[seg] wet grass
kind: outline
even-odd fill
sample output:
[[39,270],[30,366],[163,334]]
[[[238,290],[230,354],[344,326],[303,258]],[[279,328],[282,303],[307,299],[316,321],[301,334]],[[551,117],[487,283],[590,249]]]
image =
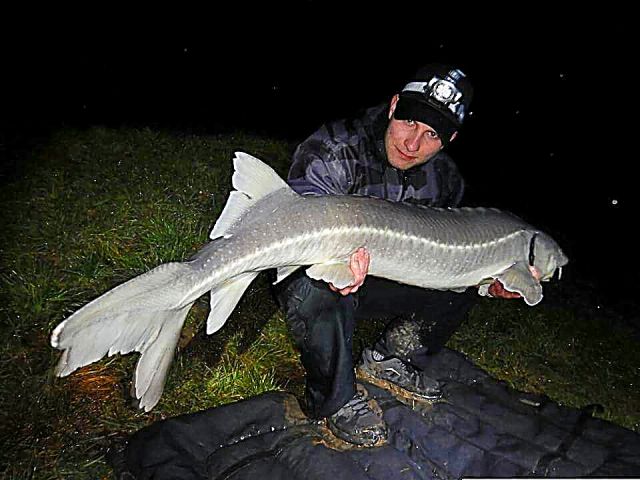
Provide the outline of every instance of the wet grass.
[[[52,328],[79,307],[114,286],[161,263],[186,259],[201,247],[224,204],[231,185],[231,160],[236,149],[246,151],[266,160],[282,174],[286,173],[292,147],[282,142],[240,134],[225,137],[180,135],[149,130],[97,128],[61,131],[23,155],[0,193],[2,224],[0,291],[0,471],[2,478],[82,479],[109,478],[110,471],[104,456],[113,442],[159,419],[227,403],[272,390],[286,390],[301,396],[304,375],[282,317],[271,297],[268,279],[262,274],[250,288],[225,328],[215,335],[206,337],[202,328],[208,312],[208,297],[198,301],[189,316],[163,397],[152,413],[142,413],[132,405],[128,393],[136,355],[112,357],[88,366],[61,380],[51,374],[59,353],[48,346]],[[543,393],[564,404],[577,407],[596,402],[604,406],[603,417],[631,429],[640,430],[639,376],[640,356],[636,343],[623,328],[612,328],[612,318],[605,313],[577,307],[558,291],[554,301],[532,309],[517,302],[482,301],[449,344],[516,388]],[[373,322],[360,328],[355,345],[360,348],[376,336],[380,324]]]
[[634,332],[612,318],[600,313],[596,305],[592,311],[566,307],[572,303],[568,300],[561,303],[550,302],[531,308],[520,302],[499,302],[485,298],[471,313],[470,317],[449,342],[449,347],[463,352],[495,377],[505,381],[512,387],[519,390],[546,395],[559,403],[576,408],[597,405],[600,412],[597,416],[634,430],[640,433],[640,342]]
[[54,326],[82,305],[116,285],[163,262],[186,259],[206,242],[211,228],[226,200],[231,184],[233,151],[242,149],[265,159],[285,173],[290,152],[286,143],[242,135],[204,138],[141,130],[114,130],[98,128],[84,131],[71,130],[60,132],[21,160],[12,179],[2,188],[2,255],[0,320],[0,395],[2,478],[98,478],[110,475],[103,455],[113,440],[158,419],[226,403],[266,391],[282,389],[300,390],[291,381],[302,377],[284,322],[270,296],[266,279],[259,276],[228,324],[218,335],[207,338],[202,332],[208,309],[208,298],[201,299],[190,314],[162,401],[151,414],[143,414],[131,405],[128,390],[136,355],[110,358],[85,367],[64,379],[53,379],[52,368],[59,354],[49,346],[49,336]]

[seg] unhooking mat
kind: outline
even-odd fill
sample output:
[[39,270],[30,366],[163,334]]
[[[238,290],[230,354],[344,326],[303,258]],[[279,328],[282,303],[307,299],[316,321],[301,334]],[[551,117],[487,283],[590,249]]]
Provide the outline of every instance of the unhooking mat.
[[135,433],[113,466],[121,479],[248,479],[325,480],[418,479],[476,477],[640,477],[640,435],[606,421],[591,417],[591,409],[577,410],[561,406],[544,397],[516,392],[473,365],[460,354],[446,349],[434,356],[428,373],[444,383],[442,400],[432,404],[403,402],[384,389],[365,383],[365,388],[378,400],[389,428],[389,442],[377,448],[358,448],[337,440],[322,423],[305,418],[294,396],[284,393],[269,393],[232,404],[158,422]]

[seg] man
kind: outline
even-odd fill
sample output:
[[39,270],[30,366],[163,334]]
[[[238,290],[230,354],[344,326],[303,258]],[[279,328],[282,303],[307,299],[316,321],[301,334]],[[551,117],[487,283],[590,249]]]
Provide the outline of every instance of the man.
[[[436,399],[441,395],[438,383],[421,372],[430,355],[441,349],[466,316],[478,294],[471,289],[464,293],[427,290],[374,277],[366,277],[370,259],[366,249],[360,248],[351,256],[350,265],[355,281],[342,290],[310,278],[302,270],[288,278],[278,288],[277,294],[307,372],[306,392],[309,414],[317,418],[326,418],[333,433],[346,441],[363,446],[374,446],[386,438],[386,426],[374,401],[356,381],[352,356],[352,337],[356,319],[391,318],[385,331],[373,348],[364,350],[360,373],[371,382],[392,388],[410,399]],[[467,115],[473,92],[472,85],[461,70],[446,65],[432,64],[422,68],[388,104],[371,108],[359,119],[337,121],[324,126],[296,148],[289,174],[289,184],[299,193],[305,195],[332,194],[357,194],[438,207],[458,206],[463,194],[464,182],[454,162],[443,150],[455,138]],[[491,294],[508,298],[516,297],[496,283],[490,289]]]

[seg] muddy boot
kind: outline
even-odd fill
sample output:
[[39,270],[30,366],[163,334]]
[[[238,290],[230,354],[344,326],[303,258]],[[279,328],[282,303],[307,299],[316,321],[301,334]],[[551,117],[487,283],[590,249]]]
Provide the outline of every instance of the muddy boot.
[[381,445],[386,441],[387,435],[387,428],[386,424],[382,418],[382,412],[375,399],[369,398],[366,391],[363,387],[358,386],[356,393],[345,405],[327,419],[329,428],[335,436],[349,443],[366,447],[371,447]]
[[374,384],[391,391],[406,398],[417,400],[435,400],[441,397],[442,393],[438,381],[426,375],[421,371],[396,357],[385,358],[381,353],[371,349],[365,349],[362,356],[363,362],[358,368],[359,377]]

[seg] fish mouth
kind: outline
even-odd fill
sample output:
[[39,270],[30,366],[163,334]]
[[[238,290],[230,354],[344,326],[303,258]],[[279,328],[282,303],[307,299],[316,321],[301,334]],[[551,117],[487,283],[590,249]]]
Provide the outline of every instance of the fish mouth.
[[555,277],[557,272],[557,280],[561,280],[562,276],[562,272],[563,266],[559,266],[556,268],[548,274],[542,277],[540,281],[542,281],[546,282],[550,281]]

